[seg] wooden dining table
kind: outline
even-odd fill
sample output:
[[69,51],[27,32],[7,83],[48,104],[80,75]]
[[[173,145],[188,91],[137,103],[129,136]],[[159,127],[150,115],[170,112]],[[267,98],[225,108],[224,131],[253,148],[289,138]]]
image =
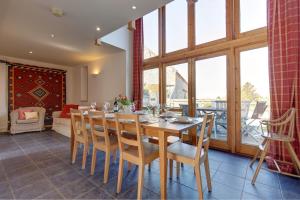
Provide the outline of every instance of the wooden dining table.
[[[183,132],[192,129],[196,129],[197,126],[201,124],[203,118],[190,118],[192,119],[191,123],[174,123],[169,120],[160,119],[159,117],[154,120],[150,120],[146,122],[141,122],[142,131],[145,136],[158,137],[160,168],[160,181],[161,195],[161,199],[167,199],[166,189],[167,173],[168,160],[167,159],[167,138],[170,136],[179,136]],[[116,129],[116,124],[114,118],[109,117],[107,120],[108,127],[111,129]],[[122,129],[126,130],[129,132],[134,130],[135,126],[128,123],[124,123]],[[74,136],[74,131],[71,125],[71,138],[70,142],[71,156],[73,152]],[[196,145],[196,135],[190,135],[191,138],[194,138],[194,142]],[[97,124],[102,125],[103,123],[100,117]],[[197,132],[195,131],[189,131],[189,135]],[[85,116],[86,122],[88,122],[88,116]]]

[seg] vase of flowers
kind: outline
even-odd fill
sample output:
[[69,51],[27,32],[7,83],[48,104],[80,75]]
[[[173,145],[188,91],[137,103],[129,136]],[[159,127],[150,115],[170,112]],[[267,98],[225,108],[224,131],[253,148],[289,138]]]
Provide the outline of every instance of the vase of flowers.
[[116,97],[116,100],[118,104],[119,108],[119,110],[120,110],[126,113],[129,113],[134,111],[134,107],[135,107],[133,102],[126,97],[128,96],[118,95],[120,96]]

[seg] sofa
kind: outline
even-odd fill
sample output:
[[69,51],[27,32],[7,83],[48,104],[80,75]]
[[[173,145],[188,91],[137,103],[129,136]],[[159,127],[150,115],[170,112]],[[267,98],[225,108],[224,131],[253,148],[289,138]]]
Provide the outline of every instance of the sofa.
[[68,137],[71,137],[71,121],[70,116],[71,118],[70,111],[72,109],[82,109],[86,107],[84,106],[80,106],[76,104],[67,104],[63,107],[62,111],[54,111],[52,114],[53,119],[52,130],[56,131],[58,133]]
[[71,135],[71,119],[69,118],[62,118],[61,115],[62,111],[54,111],[52,114],[53,119],[52,130],[56,131],[56,132],[68,137],[72,136]]
[[[10,133],[12,134],[28,132],[36,131],[40,131],[44,130],[44,122],[45,114],[46,110],[44,108],[40,107],[28,107],[24,108],[20,108],[15,110],[10,113],[10,123],[11,121],[10,128]],[[36,119],[20,119],[19,112],[19,111],[23,109],[24,110],[29,110],[33,112],[37,112],[38,114],[38,118]]]

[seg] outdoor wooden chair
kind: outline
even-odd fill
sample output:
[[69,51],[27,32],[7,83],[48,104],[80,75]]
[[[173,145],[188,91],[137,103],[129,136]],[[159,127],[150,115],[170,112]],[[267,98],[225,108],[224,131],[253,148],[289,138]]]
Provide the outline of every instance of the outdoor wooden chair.
[[[242,131],[246,136],[249,134],[257,141],[258,140],[254,137],[257,135],[259,135],[263,132],[261,124],[260,123],[261,132],[258,131],[259,126],[251,126],[254,122],[261,119],[264,113],[268,106],[266,101],[257,101],[253,112],[249,122],[248,123],[245,121]],[[255,134],[253,133],[254,131],[255,133]]]
[[92,158],[91,169],[91,175],[93,175],[95,170],[96,162],[96,158],[97,150],[105,152],[105,159],[104,178],[102,182],[107,183],[108,179],[110,163],[110,157],[111,153],[114,153],[114,158],[116,158],[116,153],[118,148],[118,144],[117,135],[115,134],[110,134],[105,116],[105,113],[101,111],[92,111],[94,112],[89,112],[89,123],[90,125],[93,144]]
[[85,118],[84,113],[87,110],[81,110],[71,109],[71,121],[74,133],[74,142],[72,160],[72,164],[74,164],[76,159],[78,144],[82,144],[84,148],[83,149],[82,168],[83,169],[85,169],[86,161],[89,148],[89,145],[92,144],[92,138],[87,128],[87,126],[84,116]]
[[[286,148],[287,146],[288,153],[290,154],[292,162],[298,175],[300,171],[300,162],[291,144],[294,140],[295,119],[295,115],[296,111],[295,108],[291,108],[285,113],[277,119],[265,121],[260,122],[267,127],[267,133],[263,133],[262,136],[264,140],[261,145],[259,145],[257,152],[250,164],[251,168],[260,154],[260,159],[252,180],[252,184],[254,184],[261,168],[263,162],[270,147],[270,143],[273,141],[283,143]],[[273,160],[276,167],[277,167],[278,172],[287,175],[292,175],[288,173],[282,172],[276,160]]]
[[[184,163],[191,165],[194,167],[197,183],[198,190],[200,199],[203,199],[203,195],[201,178],[200,165],[204,162],[205,169],[208,188],[208,192],[212,190],[210,173],[208,155],[209,143],[212,130],[214,121],[214,114],[205,114],[202,124],[199,138],[197,146],[190,145],[182,142],[177,142],[169,146],[167,156],[169,160],[170,178],[172,178],[173,171],[173,159],[177,162]],[[176,174],[179,175],[179,173]]]
[[[151,162],[159,157],[159,150],[158,145],[153,144],[148,142],[144,142],[141,131],[141,128],[139,120],[139,116],[134,114],[115,114],[117,134],[119,146],[120,156],[118,178],[117,189],[117,193],[120,193],[122,185],[123,171],[123,166],[124,160],[130,163],[134,164],[138,166],[138,184],[137,199],[142,199],[142,193],[144,173],[144,169],[145,165],[152,163]],[[127,130],[123,129],[125,124],[129,124],[134,127],[134,131],[137,137],[127,137]]]

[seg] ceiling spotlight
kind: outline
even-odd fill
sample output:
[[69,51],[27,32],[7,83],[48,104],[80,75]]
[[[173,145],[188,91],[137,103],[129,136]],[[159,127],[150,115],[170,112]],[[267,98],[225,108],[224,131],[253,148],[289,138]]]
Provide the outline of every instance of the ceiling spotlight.
[[53,38],[56,36],[53,34],[50,35],[52,39]]
[[97,27],[96,30],[99,31],[102,29],[99,27]]
[[34,52],[30,51],[27,53],[31,54]]
[[133,10],[136,10],[137,7],[134,5],[132,7]]
[[50,9],[53,15],[57,17],[62,17],[64,15],[64,11],[60,8],[56,7],[51,7]]

